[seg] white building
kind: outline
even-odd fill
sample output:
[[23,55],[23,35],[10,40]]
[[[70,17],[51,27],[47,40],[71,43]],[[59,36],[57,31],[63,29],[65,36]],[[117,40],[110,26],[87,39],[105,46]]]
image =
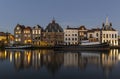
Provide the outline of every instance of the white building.
[[73,28],[67,27],[64,31],[64,41],[65,45],[77,45],[78,43],[78,28]]
[[113,28],[112,27],[112,23],[109,23],[108,20],[108,16],[106,19],[106,23],[104,24],[103,22],[101,33],[101,41],[102,43],[107,42],[112,46],[117,46],[118,44],[118,31],[117,31]]

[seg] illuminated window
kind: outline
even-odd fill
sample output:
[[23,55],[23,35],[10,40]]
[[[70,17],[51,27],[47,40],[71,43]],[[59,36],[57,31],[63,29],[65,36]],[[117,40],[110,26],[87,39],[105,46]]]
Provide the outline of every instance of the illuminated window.
[[15,37],[18,37],[18,35],[15,35]]
[[30,35],[27,36],[30,37]]
[[39,29],[39,33],[40,35],[40,31]]
[[21,29],[19,28],[21,27],[17,27],[17,30]]
[[35,34],[34,30],[33,29],[33,34]]

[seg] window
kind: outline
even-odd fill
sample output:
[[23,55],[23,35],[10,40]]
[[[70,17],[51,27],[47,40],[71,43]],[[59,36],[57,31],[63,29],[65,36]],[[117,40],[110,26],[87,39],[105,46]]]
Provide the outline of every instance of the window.
[[67,39],[70,40],[70,38]]
[[91,39],[93,37],[91,33],[90,36]]
[[106,38],[108,38],[108,34],[106,34]]
[[17,27],[17,30],[21,29],[19,28],[21,27]]
[[39,29],[39,34],[41,34],[40,31]]
[[75,41],[77,41],[77,38],[75,38]]
[[34,30],[33,29],[33,34],[35,34]]
[[105,44],[105,39],[104,42]]
[[109,38],[111,38],[111,34],[109,34]]
[[72,41],[74,41],[74,38],[72,38]]
[[67,40],[67,38],[64,39]]
[[115,40],[115,44],[117,44],[117,40]]
[[115,38],[117,38],[117,34],[115,34]]
[[27,36],[30,37],[30,35]]
[[36,35],[37,33],[37,29],[35,33]]
[[24,36],[27,37],[26,33]]
[[105,34],[103,34],[103,38],[105,38]]
[[98,33],[96,33],[97,38],[98,37]]
[[77,36],[77,34],[74,35]]
[[71,35],[74,36],[74,34]]
[[15,41],[18,41],[18,39],[15,39]]
[[112,34],[112,38],[114,38],[114,34]]
[[17,37],[18,37],[18,35],[14,36]]

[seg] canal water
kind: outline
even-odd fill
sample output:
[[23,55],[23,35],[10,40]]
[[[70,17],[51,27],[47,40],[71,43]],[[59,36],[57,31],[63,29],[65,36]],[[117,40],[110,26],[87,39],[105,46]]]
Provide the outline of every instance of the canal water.
[[108,51],[63,51],[45,50],[0,50],[0,79],[120,79],[120,53],[118,49],[112,49]]

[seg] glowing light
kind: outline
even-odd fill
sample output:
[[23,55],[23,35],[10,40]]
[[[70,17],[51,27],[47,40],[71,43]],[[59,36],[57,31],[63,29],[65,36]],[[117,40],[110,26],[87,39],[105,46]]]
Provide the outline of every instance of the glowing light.
[[118,56],[118,60],[120,60],[120,53]]
[[10,53],[10,62],[12,62],[12,53]]

